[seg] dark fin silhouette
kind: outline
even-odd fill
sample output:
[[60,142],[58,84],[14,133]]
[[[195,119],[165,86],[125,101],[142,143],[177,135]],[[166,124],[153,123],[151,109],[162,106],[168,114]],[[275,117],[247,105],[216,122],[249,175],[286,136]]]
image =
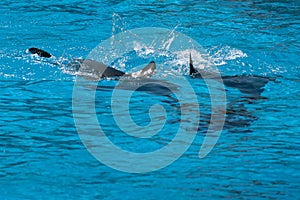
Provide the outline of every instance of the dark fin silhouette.
[[32,47],[33,48],[29,48],[28,51],[33,54],[37,54],[38,56],[48,58],[52,57],[53,56],[49,53],[43,50],[38,48]]
[[194,67],[193,64],[191,53],[190,52],[189,60],[189,64],[190,68],[189,75],[191,76],[196,74],[197,72]]
[[86,59],[84,60],[77,60],[75,61],[80,63],[80,67],[78,69],[83,75],[86,71],[86,73],[90,74],[94,77],[100,78],[119,77],[123,76],[127,77],[140,78],[148,78],[150,77],[155,73],[156,69],[156,65],[154,61],[152,61],[145,67],[141,70],[137,72],[131,74],[127,74],[104,64],[90,59]]
[[82,62],[81,62],[79,71],[82,72],[92,73],[95,77],[101,78],[116,77],[123,76],[126,74],[123,72],[108,66],[102,63],[90,59],[86,59]]

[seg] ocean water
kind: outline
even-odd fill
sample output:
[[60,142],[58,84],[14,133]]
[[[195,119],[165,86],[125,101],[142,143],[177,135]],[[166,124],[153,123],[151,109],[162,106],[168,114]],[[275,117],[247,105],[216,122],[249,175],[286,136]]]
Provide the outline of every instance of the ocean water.
[[[300,112],[300,5],[299,1],[267,0],[175,1],[69,1],[28,1],[2,0],[0,4],[0,114],[0,195],[1,199],[163,199],[300,199],[300,130],[299,126]],[[162,35],[164,39],[159,45],[166,46],[175,42],[171,32],[180,32],[198,43],[201,48],[178,51],[175,57],[169,52],[158,52],[147,46],[134,45],[135,50],[112,61],[104,56],[97,58],[122,71],[133,72],[153,59],[157,64],[157,73],[152,77],[159,80],[166,79],[180,85],[179,90],[185,92],[185,104],[181,104],[174,95],[166,95],[164,89],[147,92],[127,89],[112,90],[119,80],[102,80],[96,83],[98,88],[92,96],[96,98],[91,105],[90,98],[85,91],[93,86],[93,82],[82,90],[80,103],[89,109],[93,107],[99,124],[109,140],[124,150],[137,153],[153,152],[171,143],[182,123],[188,131],[196,131],[195,137],[184,153],[176,160],[163,168],[143,173],[128,173],[106,165],[92,154],[96,129],[90,120],[88,111],[74,103],[74,89],[80,80],[79,74],[71,70],[68,64],[74,58],[86,58],[100,43],[121,33],[147,27],[163,28],[171,33]],[[245,94],[234,88],[226,88],[226,101],[227,111],[225,124],[216,144],[208,155],[200,159],[198,154],[207,132],[212,111],[210,99],[211,95],[205,82],[188,76],[188,53],[192,51],[198,68],[216,68],[223,76],[246,75],[258,75],[277,79],[267,83],[260,95]],[[110,155],[128,170],[140,167],[126,158],[102,148],[98,155]],[[44,49],[55,55],[54,59],[40,58],[25,51],[32,46]],[[82,141],[78,119],[85,119],[84,130],[90,133],[91,147]],[[157,159],[150,157],[139,165],[158,165],[169,158],[164,156]],[[129,105],[112,103],[132,91]],[[140,138],[127,133],[147,136],[149,130],[156,130],[160,133],[149,138]],[[196,114],[191,99],[195,95],[200,111],[200,117]],[[181,80],[187,80],[194,91],[182,87]],[[120,129],[120,121],[124,123],[127,132]],[[126,122],[129,117],[138,127]],[[164,107],[165,113],[155,111]],[[113,97],[115,91],[122,96]],[[199,121],[195,129],[193,120]],[[130,117],[125,113],[129,110]]]

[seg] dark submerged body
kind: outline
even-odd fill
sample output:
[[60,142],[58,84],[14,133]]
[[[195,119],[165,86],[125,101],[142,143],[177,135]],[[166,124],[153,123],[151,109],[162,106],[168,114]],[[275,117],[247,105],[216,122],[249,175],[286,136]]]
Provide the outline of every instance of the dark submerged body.
[[237,88],[240,92],[254,96],[260,96],[261,94],[264,90],[265,85],[270,81],[275,81],[275,78],[255,75],[243,75],[227,76],[223,76],[219,77],[215,74],[211,73],[201,70],[197,70],[194,68],[192,60],[190,54],[190,64],[189,62],[190,68],[190,76],[193,78],[208,78],[215,79],[217,80],[221,78],[223,82],[223,83],[226,87]]

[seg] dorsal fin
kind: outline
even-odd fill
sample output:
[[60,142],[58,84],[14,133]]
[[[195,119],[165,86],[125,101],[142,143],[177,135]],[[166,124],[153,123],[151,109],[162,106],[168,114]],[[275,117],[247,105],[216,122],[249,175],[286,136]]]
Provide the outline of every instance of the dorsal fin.
[[193,64],[191,53],[190,52],[189,58],[189,62],[190,70],[189,74],[190,76],[197,73],[197,72],[194,67]]
[[141,70],[140,71],[129,74],[124,75],[127,76],[128,76],[136,78],[147,77],[149,78],[150,77],[155,73],[156,69],[156,65],[154,61],[151,61],[150,63]]
[[90,59],[86,59],[81,62],[80,65],[79,71],[82,72],[92,73],[94,77],[100,78],[117,77],[125,75],[125,73],[99,62]]

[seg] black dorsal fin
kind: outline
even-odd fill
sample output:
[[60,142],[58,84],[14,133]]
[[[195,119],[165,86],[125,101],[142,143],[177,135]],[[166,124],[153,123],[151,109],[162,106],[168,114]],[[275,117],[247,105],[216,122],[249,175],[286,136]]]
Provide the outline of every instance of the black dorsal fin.
[[189,62],[190,70],[189,74],[190,76],[197,73],[197,72],[194,67],[193,64],[191,53],[190,52],[189,58]]

